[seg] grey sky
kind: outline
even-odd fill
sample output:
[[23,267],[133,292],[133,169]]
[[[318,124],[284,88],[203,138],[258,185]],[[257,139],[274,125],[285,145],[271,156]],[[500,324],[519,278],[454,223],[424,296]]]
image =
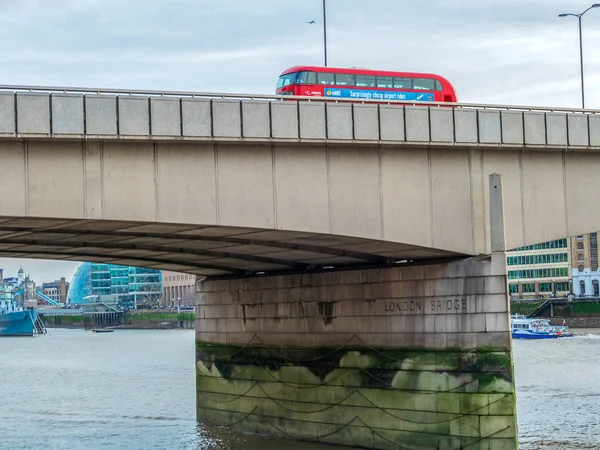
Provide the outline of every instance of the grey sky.
[[[288,67],[300,64],[323,64],[321,0],[0,0],[0,46],[3,62],[1,84],[77,86],[273,94],[277,76]],[[580,102],[577,20],[573,17],[558,19],[560,12],[579,13],[593,2],[578,0],[436,0],[421,1],[395,0],[328,0],[328,42],[329,66],[350,66],[440,73],[454,84],[460,100],[466,102],[578,107]],[[584,16],[584,60],[586,64],[586,102],[588,107],[600,109],[600,11],[599,7]],[[24,266],[38,282],[74,274],[76,263],[28,262]],[[0,267],[18,269],[20,262],[0,259]],[[313,19],[317,25],[306,24]]]

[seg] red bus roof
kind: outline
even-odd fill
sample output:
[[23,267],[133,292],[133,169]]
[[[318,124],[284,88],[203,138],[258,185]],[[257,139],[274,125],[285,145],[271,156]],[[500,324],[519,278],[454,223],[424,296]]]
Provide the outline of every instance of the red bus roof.
[[369,75],[415,78],[430,78],[437,79],[451,89],[454,90],[454,88],[450,82],[445,77],[435,74],[428,73],[408,72],[388,71],[368,69],[358,68],[340,68],[317,66],[294,66],[281,73],[281,76],[291,73],[305,71],[320,72],[335,73]]

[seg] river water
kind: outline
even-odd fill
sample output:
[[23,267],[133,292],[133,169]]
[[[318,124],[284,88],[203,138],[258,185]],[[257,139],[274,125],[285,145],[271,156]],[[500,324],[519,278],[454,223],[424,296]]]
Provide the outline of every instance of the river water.
[[[285,441],[278,439],[238,434],[196,426],[195,417],[194,332],[185,330],[151,331],[120,330],[109,334],[95,334],[81,330],[51,330],[48,336],[31,338],[0,338],[0,449],[13,450],[29,449],[60,450],[71,449],[184,450],[331,450],[339,447]],[[515,340],[515,363],[521,448],[527,450],[600,449],[600,330],[575,330],[580,335],[572,339],[530,342]]]

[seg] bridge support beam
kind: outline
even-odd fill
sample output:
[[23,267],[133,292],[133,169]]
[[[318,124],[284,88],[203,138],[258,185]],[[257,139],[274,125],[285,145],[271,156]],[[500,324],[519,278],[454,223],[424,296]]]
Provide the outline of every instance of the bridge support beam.
[[517,433],[505,260],[501,251],[490,256],[433,265],[243,279],[199,282],[196,317],[197,417],[200,422],[284,437],[379,449],[517,449]]

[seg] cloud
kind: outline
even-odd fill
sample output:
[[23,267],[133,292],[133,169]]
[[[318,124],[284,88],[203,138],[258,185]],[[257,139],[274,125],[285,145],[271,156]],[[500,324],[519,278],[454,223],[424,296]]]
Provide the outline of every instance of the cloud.
[[[0,47],[3,57],[2,84],[53,85],[272,94],[279,74],[288,67],[301,64],[321,64],[323,60],[323,43],[320,0],[289,1],[282,0],[0,0]],[[576,107],[580,105],[578,23],[573,17],[558,19],[558,13],[583,11],[590,5],[589,0],[430,0],[426,2],[387,0],[328,0],[328,49],[330,66],[353,66],[438,73],[447,77],[456,87],[460,100],[475,103]],[[600,109],[600,9],[591,11],[584,18],[584,41],[587,106]],[[317,21],[314,26],[306,23],[313,19]]]
[[24,271],[36,282],[37,286],[41,286],[44,282],[49,282],[57,280],[64,276],[69,283],[80,263],[68,261],[51,261],[28,259],[22,259],[0,258],[0,269],[3,269],[3,273],[4,277],[16,277],[20,267],[23,267]]

